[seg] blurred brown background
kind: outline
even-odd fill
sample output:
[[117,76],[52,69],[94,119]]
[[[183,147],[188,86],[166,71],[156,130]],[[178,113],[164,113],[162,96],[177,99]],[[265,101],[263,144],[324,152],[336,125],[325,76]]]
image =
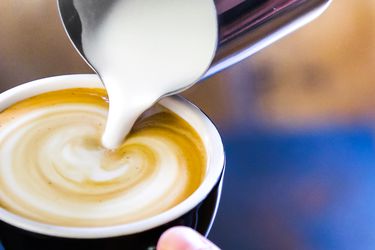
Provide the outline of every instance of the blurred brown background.
[[[375,30],[372,26],[375,22],[375,1],[363,1],[341,0],[334,1],[331,7],[319,19],[247,60],[229,69],[184,93],[190,99],[201,107],[224,129],[229,129],[239,123],[255,126],[307,127],[317,122],[328,122],[332,120],[349,122],[372,113],[375,102],[375,45]],[[91,71],[77,54],[65,35],[58,16],[55,1],[35,0],[31,1],[13,0],[0,0],[0,91],[4,91],[12,86],[38,78],[71,73],[86,73]]]

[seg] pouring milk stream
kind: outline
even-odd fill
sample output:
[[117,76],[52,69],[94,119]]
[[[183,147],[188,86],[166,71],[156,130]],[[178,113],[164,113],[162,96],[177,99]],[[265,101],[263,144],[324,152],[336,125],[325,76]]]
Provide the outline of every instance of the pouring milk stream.
[[[204,74],[211,64],[216,50],[218,39],[218,26],[215,5],[213,0],[192,0],[188,1],[178,0],[144,0],[140,1],[133,0],[129,1],[118,1],[111,6],[111,14],[104,18],[95,33],[89,31],[90,22],[82,23],[82,47],[87,58],[101,77],[107,90],[110,104],[106,127],[102,139],[103,146],[113,150],[121,144],[139,116],[161,98],[184,90],[196,82]],[[78,1],[74,1],[75,6],[80,15],[93,15],[85,10],[85,5]],[[88,17],[82,20],[90,20]]]

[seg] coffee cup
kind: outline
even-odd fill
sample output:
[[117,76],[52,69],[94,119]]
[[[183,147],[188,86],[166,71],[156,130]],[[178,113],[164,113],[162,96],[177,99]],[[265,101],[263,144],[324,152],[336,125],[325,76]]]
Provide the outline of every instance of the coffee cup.
[[[112,249],[154,249],[161,234],[170,227],[181,225],[191,227],[206,236],[212,225],[218,206],[221,193],[225,163],[223,146],[219,133],[213,124],[201,110],[180,96],[171,96],[161,100],[159,104],[172,111],[184,120],[197,131],[203,142],[207,157],[207,163],[205,177],[197,189],[187,198],[175,206],[159,214],[132,222],[123,224],[106,226],[62,226],[44,223],[23,217],[8,210],[0,204],[0,239],[6,250],[37,249],[41,250],[46,249]],[[60,90],[78,88],[103,88],[100,79],[95,75],[65,75],[41,79],[23,84],[0,94],[0,112],[18,102],[42,94]]]

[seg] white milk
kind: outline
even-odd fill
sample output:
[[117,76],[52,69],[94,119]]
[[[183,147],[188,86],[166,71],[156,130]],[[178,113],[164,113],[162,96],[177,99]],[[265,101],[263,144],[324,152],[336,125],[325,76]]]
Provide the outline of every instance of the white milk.
[[205,72],[211,63],[215,53],[218,39],[218,26],[215,6],[213,0],[124,0],[113,4],[110,16],[104,18],[98,32],[94,34],[86,34],[84,29],[82,40],[85,55],[92,65],[100,75],[108,91],[110,106],[106,127],[101,141],[105,147],[112,149],[120,145],[140,115],[161,97],[181,91],[195,83]]

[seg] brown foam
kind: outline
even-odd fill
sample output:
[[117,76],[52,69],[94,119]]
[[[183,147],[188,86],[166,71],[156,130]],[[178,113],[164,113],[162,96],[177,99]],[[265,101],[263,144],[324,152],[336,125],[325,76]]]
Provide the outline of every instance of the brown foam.
[[[108,108],[107,96],[103,89],[70,89],[47,93],[19,102],[0,113],[0,205],[10,211],[36,221],[65,226],[103,226],[126,223],[154,216],[175,206],[191,195],[201,183],[205,174],[206,156],[203,144],[198,134],[189,124],[172,112],[158,105],[153,108],[154,112],[138,121],[122,146],[113,152],[105,149],[99,144],[106,117],[105,112]],[[81,159],[85,155],[94,156],[86,160]],[[26,133],[19,139],[15,138],[22,132]],[[54,138],[59,133],[67,133],[60,137]],[[97,162],[92,159],[99,156]],[[28,120],[22,122],[25,116]]]

